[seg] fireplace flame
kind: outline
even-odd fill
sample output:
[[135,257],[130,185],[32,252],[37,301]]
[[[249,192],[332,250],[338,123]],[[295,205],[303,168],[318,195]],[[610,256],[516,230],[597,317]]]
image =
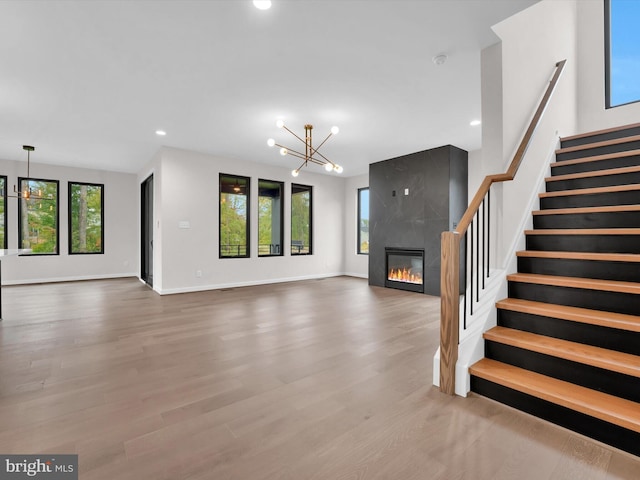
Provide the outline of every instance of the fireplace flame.
[[423,283],[422,275],[418,273],[412,273],[411,269],[405,267],[405,268],[390,269],[388,275],[388,280],[410,283],[419,284]]

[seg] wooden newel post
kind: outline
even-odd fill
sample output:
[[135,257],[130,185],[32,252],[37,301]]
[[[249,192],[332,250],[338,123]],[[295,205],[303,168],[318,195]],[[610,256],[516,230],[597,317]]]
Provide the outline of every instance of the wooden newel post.
[[441,309],[440,342],[440,391],[451,395],[455,394],[455,369],[458,356],[460,287],[459,281],[460,277],[459,269],[460,261],[459,255],[460,251],[460,235],[455,232],[443,232],[441,236]]

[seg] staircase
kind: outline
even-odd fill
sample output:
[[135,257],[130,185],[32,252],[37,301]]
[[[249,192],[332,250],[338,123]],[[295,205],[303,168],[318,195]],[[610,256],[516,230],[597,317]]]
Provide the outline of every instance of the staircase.
[[509,297],[497,303],[497,326],[485,333],[485,358],[470,367],[472,391],[496,400],[636,455],[640,457],[640,123],[562,139],[550,177],[546,179],[546,192],[540,195],[540,211],[533,211],[533,230],[526,231],[526,251],[517,252],[518,273],[507,276]]

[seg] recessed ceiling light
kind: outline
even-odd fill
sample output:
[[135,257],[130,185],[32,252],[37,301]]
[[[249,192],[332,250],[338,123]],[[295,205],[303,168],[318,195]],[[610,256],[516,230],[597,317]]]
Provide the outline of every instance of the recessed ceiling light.
[[162,130],[156,130],[156,135],[161,136],[165,136],[166,134],[166,132]]
[[481,124],[481,121],[479,120],[473,120],[470,122],[470,126],[477,126]]
[[255,7],[261,10],[268,10],[271,6],[272,2],[269,0],[253,0],[253,3]]

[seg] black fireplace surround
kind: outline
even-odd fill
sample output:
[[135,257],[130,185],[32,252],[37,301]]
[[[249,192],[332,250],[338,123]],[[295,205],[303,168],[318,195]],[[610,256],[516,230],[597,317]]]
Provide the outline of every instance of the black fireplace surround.
[[422,293],[430,295],[440,296],[440,245],[442,231],[452,231],[467,207],[467,152],[450,145],[370,164],[369,170],[370,206],[369,237],[369,285],[386,287],[387,271],[385,247],[424,250],[423,285]]

